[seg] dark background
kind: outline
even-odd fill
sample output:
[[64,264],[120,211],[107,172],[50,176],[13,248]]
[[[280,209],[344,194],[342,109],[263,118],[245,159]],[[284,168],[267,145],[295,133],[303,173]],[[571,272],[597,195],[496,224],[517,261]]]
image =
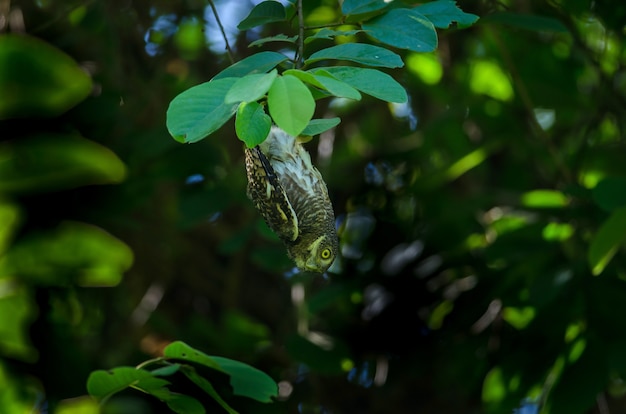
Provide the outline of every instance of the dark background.
[[[232,120],[208,139],[186,146],[173,141],[164,125],[168,102],[189,87],[206,81],[230,64],[206,1],[0,1],[0,37],[21,32],[67,54],[92,80],[85,98],[4,112],[0,132],[0,412],[93,412],[84,387],[90,371],[138,363],[155,356],[172,340],[181,340],[207,353],[244,361],[271,375],[284,389],[282,401],[270,405],[232,400],[242,412],[345,413],[509,413],[527,398],[544,403],[549,413],[626,413],[623,379],[626,374],[626,263],[622,254],[619,217],[610,222],[617,254],[600,275],[593,277],[588,258],[590,246],[607,219],[625,203],[626,56],[623,39],[626,8],[622,1],[462,1],[459,7],[482,18],[473,28],[442,30],[435,56],[400,52],[408,66],[388,72],[408,89],[409,106],[393,106],[370,97],[348,104],[319,101],[316,117],[341,116],[337,130],[306,145],[327,182],[341,229],[342,256],[326,276],[294,275],[284,249],[246,198],[242,143],[235,138]],[[259,50],[246,45],[262,35],[297,32],[293,25],[276,23],[244,34],[233,29],[253,5],[246,1],[215,1],[238,60]],[[33,85],[32,99],[41,103],[49,70],[71,73],[59,89],[79,78],[58,62],[43,55],[42,71],[12,73],[0,50],[0,101],[13,82]],[[137,392],[125,392],[106,407],[108,413],[164,413],[165,406]],[[336,1],[306,1],[305,11],[311,25],[338,20]],[[333,42],[310,43],[307,54]]]

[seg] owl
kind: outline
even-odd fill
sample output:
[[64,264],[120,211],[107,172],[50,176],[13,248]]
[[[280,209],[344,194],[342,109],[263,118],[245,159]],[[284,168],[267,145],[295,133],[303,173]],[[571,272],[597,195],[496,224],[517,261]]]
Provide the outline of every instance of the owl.
[[323,273],[332,264],[338,253],[338,238],[335,226],[333,209],[323,177],[311,161],[310,155],[297,139],[274,125],[264,142],[253,148],[245,148],[245,163],[248,182],[247,194],[270,228],[275,232],[285,245],[289,256],[300,270]]

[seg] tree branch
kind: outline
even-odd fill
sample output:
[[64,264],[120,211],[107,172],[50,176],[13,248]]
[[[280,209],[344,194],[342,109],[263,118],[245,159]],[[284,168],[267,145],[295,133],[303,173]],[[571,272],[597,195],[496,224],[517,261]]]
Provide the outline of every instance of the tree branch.
[[235,63],[234,55],[230,46],[224,29],[215,6],[213,0],[208,0],[210,6],[215,17],[220,30],[222,34],[229,59],[231,64]]

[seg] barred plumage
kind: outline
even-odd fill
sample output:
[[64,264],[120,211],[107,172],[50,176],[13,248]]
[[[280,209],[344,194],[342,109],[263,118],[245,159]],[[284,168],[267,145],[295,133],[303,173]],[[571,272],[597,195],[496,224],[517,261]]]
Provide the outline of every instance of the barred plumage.
[[277,127],[272,127],[268,138],[256,148],[245,148],[246,169],[248,181],[247,193],[269,226],[285,244],[289,255],[301,270],[319,272],[324,272],[333,263],[338,251],[338,240],[334,222],[334,214],[326,185],[320,173],[313,165],[309,154],[296,139]]

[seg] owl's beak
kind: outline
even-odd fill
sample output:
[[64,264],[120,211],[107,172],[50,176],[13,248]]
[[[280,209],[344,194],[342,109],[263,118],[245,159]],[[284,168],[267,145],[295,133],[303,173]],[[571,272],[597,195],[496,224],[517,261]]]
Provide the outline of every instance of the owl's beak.
[[319,271],[319,267],[315,260],[315,259],[312,258],[308,260],[307,261],[305,265],[306,270],[315,272]]

